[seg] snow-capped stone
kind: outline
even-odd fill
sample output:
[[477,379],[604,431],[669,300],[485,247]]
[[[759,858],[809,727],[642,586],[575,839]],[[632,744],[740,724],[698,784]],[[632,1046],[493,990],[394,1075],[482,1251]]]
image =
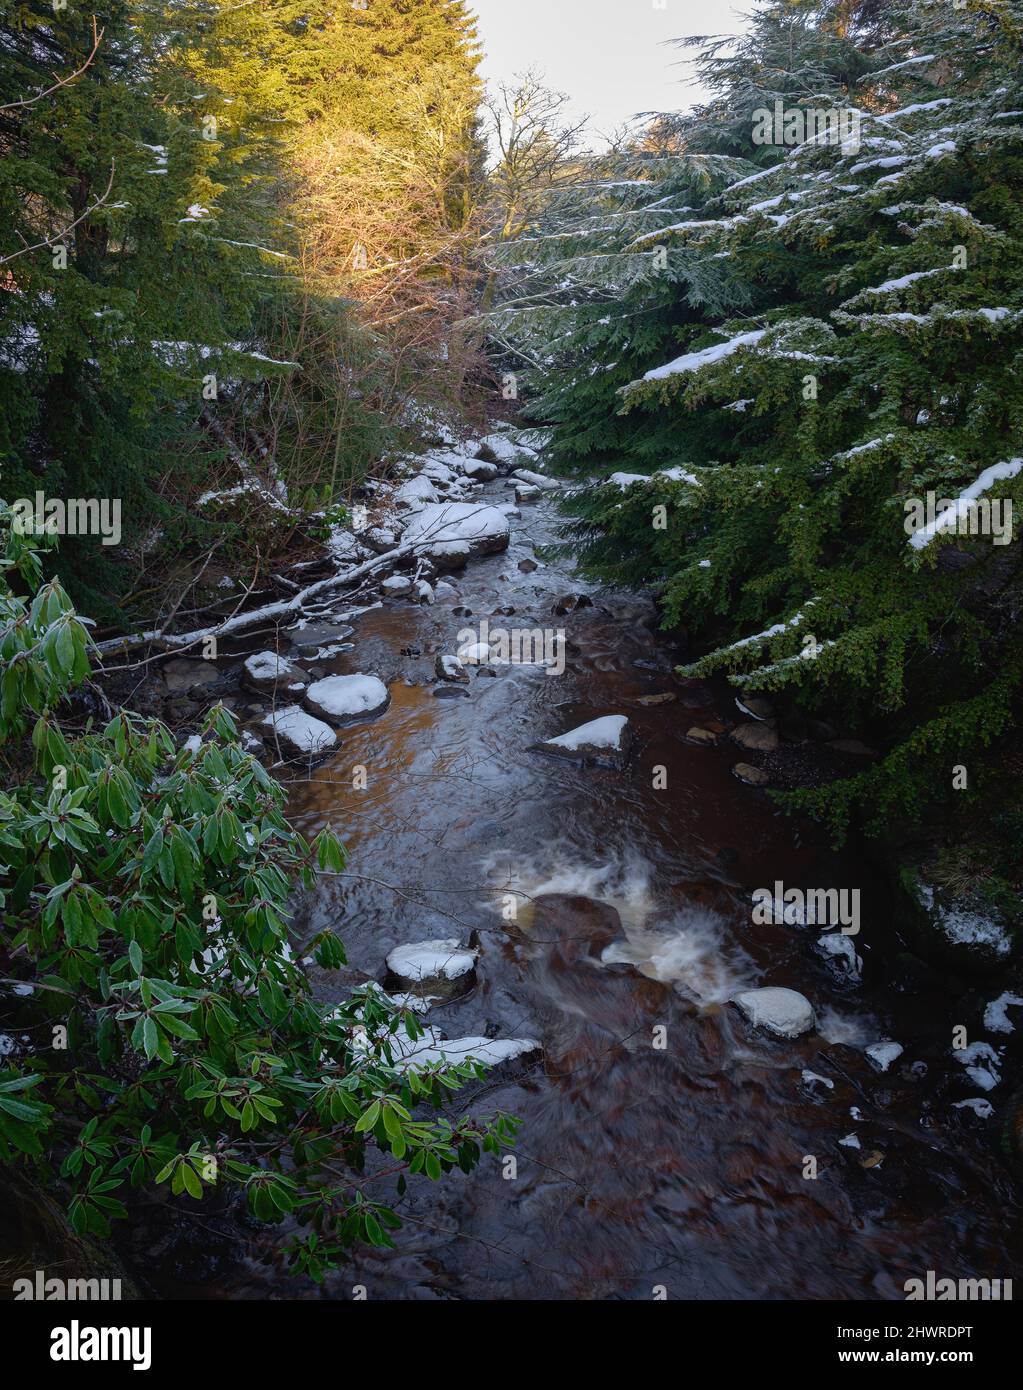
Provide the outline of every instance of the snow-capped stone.
[[395,492],[393,496],[393,502],[398,506],[417,507],[425,503],[434,505],[440,501],[436,488],[429,478],[420,474],[401,485]]
[[460,663],[475,665],[484,665],[488,663],[490,658],[491,648],[489,644],[484,642],[470,642],[459,648],[457,658]]
[[438,458],[430,458],[423,463],[420,476],[425,477],[435,484],[446,488],[457,481],[457,475],[454,469]]
[[524,483],[519,483],[515,489],[515,496],[518,503],[533,501],[538,497],[542,495],[541,489],[535,486]]
[[274,711],[262,721],[263,727],[269,727],[280,744],[292,752],[300,754],[321,754],[332,750],[340,743],[333,729],[312,716],[298,706],[294,705]]
[[462,661],[458,656],[447,654],[442,654],[437,656],[435,665],[436,673],[439,679],[452,682],[467,683],[469,678]]
[[389,974],[406,992],[425,997],[431,995],[446,999],[464,993],[475,981],[476,964],[479,954],[478,948],[463,946],[458,938],[444,938],[404,944],[393,949],[385,959]]
[[1010,992],[1003,992],[999,997],[991,1002],[985,1007],[984,1016],[984,1026],[988,1031],[1004,1033],[1010,1033],[1014,1031],[1014,1025],[1007,1012],[1008,1008],[1013,1007],[1023,1008],[1023,997]]
[[981,1097],[973,1097],[953,1103],[953,1108],[960,1109],[969,1109],[980,1118],[990,1118],[994,1112],[991,1102]]
[[447,502],[418,507],[409,518],[403,540],[412,543],[415,553],[428,555],[441,569],[463,565],[470,556],[494,553],[505,550],[509,543],[510,531],[507,517],[496,507],[468,502]]
[[383,554],[395,548],[398,543],[398,537],[395,531],[379,526],[374,526],[360,533],[360,540],[370,549],[378,554]]
[[460,465],[465,476],[481,482],[489,481],[497,477],[498,469],[496,465],[483,459],[463,459]]
[[876,1067],[882,1072],[886,1072],[891,1064],[903,1054],[904,1048],[896,1041],[881,1041],[864,1047],[865,1054]]
[[336,561],[348,564],[356,564],[369,557],[370,551],[351,531],[334,524],[331,528],[326,541],[326,547]]
[[427,1029],[422,1039],[418,1040],[406,1051],[404,1060],[416,1070],[438,1063],[458,1064],[472,1062],[488,1067],[541,1051],[541,1045],[537,1040],[529,1038],[503,1039],[490,1039],[480,1036],[471,1036],[453,1039],[441,1040],[434,1029]]
[[305,702],[312,711],[336,724],[342,724],[378,715],[387,708],[390,697],[386,686],[378,678],[361,674],[327,676],[311,684],[305,694]]
[[381,583],[381,589],[386,595],[392,597],[410,594],[413,587],[412,581],[409,577],[402,575],[391,575]]
[[519,468],[515,470],[512,476],[520,482],[541,490],[556,490],[560,487],[558,482],[544,475],[528,469]]
[[804,1084],[812,1089],[815,1086],[822,1086],[829,1090],[833,1090],[835,1084],[833,1079],[825,1077],[808,1069],[801,1070],[801,1078]]
[[435,597],[434,587],[424,579],[418,579],[415,584],[415,591],[414,596],[420,604],[433,604]]
[[962,1049],[954,1050],[953,1055],[964,1067],[971,1080],[983,1090],[991,1090],[1000,1083],[1000,1056],[991,1045],[985,1042],[977,1041]]
[[244,684],[254,690],[267,693],[274,691],[278,686],[285,686],[293,690],[296,694],[305,688],[305,673],[286,658],[275,652],[267,650],[248,656],[244,662]]
[[404,944],[394,948],[386,958],[387,967],[395,977],[419,984],[427,980],[438,979],[452,980],[465,975],[474,969],[479,953],[478,948],[463,946],[458,938],[444,938]]
[[778,1036],[790,1038],[797,1037],[813,1029],[815,1025],[815,1015],[810,1001],[797,991],[781,987],[769,987],[742,992],[734,997],[733,1001],[755,1027],[762,1027]]
[[513,465],[524,456],[535,457],[534,452],[524,445],[518,444],[505,435],[498,433],[491,433],[481,440],[479,446],[480,452],[484,457],[488,452],[497,463],[507,466]]
[[623,757],[627,754],[629,743],[629,719],[624,715],[607,715],[587,723],[556,737],[544,741],[538,745],[540,749],[557,755],[597,759],[608,756]]
[[1000,906],[989,903],[977,889],[955,887],[935,881],[933,867],[929,864],[907,866],[900,877],[914,907],[919,937],[924,949],[966,971],[987,971],[1003,966],[1012,954],[1016,944],[1013,923]]
[[834,971],[844,979],[860,980],[863,962],[855,950],[851,937],[840,932],[822,934],[815,942],[815,949],[827,958]]

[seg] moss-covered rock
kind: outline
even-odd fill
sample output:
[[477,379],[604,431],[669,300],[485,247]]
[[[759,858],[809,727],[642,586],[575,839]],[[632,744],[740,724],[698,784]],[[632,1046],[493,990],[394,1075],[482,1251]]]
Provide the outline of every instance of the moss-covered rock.
[[1017,952],[1023,908],[1019,894],[1006,882],[994,874],[955,880],[943,873],[936,859],[903,861],[896,872],[902,900],[900,916],[915,949],[928,961],[967,973],[993,973],[1005,967]]

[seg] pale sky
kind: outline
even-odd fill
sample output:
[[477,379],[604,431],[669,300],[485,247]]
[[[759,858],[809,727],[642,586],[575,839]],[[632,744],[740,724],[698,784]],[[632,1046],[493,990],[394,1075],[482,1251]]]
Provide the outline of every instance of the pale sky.
[[753,0],[468,0],[477,12],[485,57],[480,71],[488,83],[508,79],[531,66],[544,72],[546,85],[572,97],[572,115],[591,114],[593,130],[604,134],[642,111],[685,109],[702,95],[690,74],[684,53],[666,41],[688,35],[733,33],[742,27],[740,13],[753,7]]

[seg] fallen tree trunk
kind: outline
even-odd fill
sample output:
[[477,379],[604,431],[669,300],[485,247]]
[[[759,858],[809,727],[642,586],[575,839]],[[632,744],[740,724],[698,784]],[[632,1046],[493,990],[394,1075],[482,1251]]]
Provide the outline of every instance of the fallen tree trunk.
[[300,590],[291,597],[246,612],[238,613],[220,623],[186,633],[171,635],[160,629],[105,640],[94,645],[93,649],[102,655],[110,653],[123,655],[146,647],[153,647],[165,652],[178,652],[213,637],[228,636],[264,622],[300,615],[306,604],[323,594],[359,581],[377,570],[413,553],[416,544],[409,542],[352,568],[327,577]]

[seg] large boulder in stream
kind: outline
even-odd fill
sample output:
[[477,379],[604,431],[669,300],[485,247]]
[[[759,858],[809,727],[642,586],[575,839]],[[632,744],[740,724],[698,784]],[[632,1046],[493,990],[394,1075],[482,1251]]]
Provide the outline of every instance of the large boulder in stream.
[[623,766],[630,750],[631,738],[628,717],[621,715],[606,715],[553,738],[544,741],[534,746],[540,751],[556,756],[571,758],[587,763],[597,763],[615,767]]
[[411,543],[415,554],[428,556],[440,571],[461,568],[472,557],[500,552],[508,548],[510,536],[508,517],[496,507],[466,502],[446,502],[418,507],[409,517],[403,536],[403,543]]
[[530,938],[550,946],[548,956],[556,956],[567,966],[587,959],[594,963],[601,962],[603,952],[622,935],[622,923],[618,912],[611,904],[579,894],[548,893],[538,895],[524,908],[519,911],[520,924],[527,925]]
[[360,674],[328,676],[311,684],[305,694],[305,703],[311,712],[335,725],[342,725],[379,715],[387,708],[390,698],[387,687],[377,677]]

